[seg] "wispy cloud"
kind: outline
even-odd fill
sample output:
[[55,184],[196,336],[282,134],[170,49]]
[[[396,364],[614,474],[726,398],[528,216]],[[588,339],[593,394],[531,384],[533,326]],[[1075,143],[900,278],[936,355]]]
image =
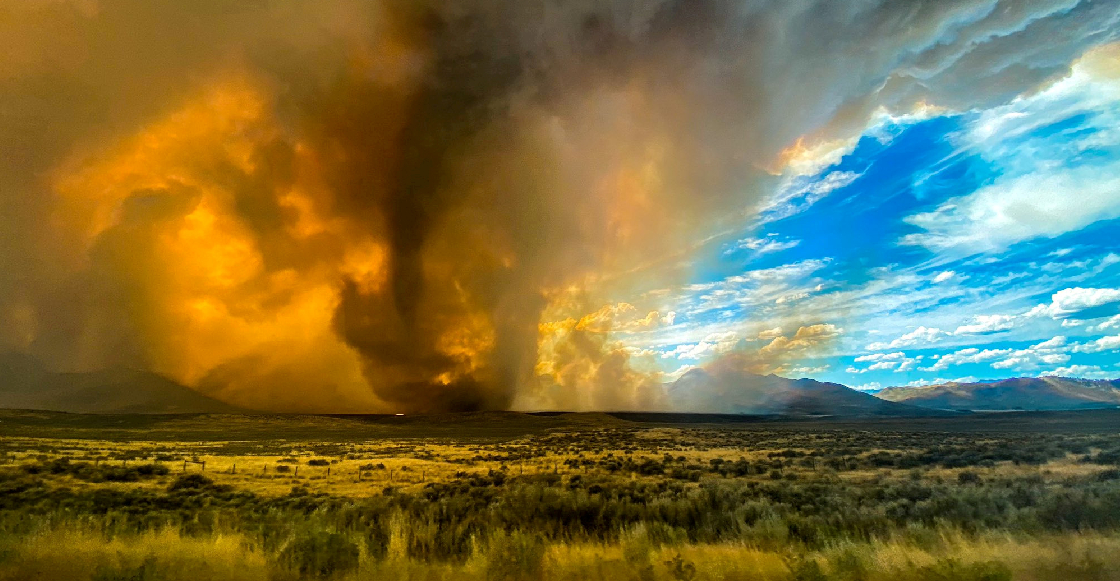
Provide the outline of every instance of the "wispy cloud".
[[1115,154],[1120,135],[1120,78],[1103,72],[1115,57],[1116,50],[1092,52],[1073,67],[1072,74],[1038,93],[981,113],[959,137],[962,146],[984,157],[1001,170],[993,182],[973,192],[947,200],[934,209],[910,215],[907,221],[921,230],[901,237],[901,244],[923,246],[938,251],[969,252],[998,250],[1016,242],[1042,236],[1052,237],[1082,228],[1098,220],[1120,217],[1120,158]]
[[761,209],[761,224],[786,218],[806,210],[836,190],[849,186],[859,178],[860,174],[848,171],[834,171],[821,177],[813,177],[800,175],[789,179],[782,185]]
[[775,233],[762,238],[750,237],[741,239],[737,241],[724,251],[724,255],[730,255],[740,251],[750,250],[759,255],[783,251],[796,247],[800,242],[800,240],[781,240],[777,239]]

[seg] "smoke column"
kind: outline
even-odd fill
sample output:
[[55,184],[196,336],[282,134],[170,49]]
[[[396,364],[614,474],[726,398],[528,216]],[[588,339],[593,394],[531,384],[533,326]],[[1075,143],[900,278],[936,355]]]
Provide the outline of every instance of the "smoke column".
[[609,294],[663,283],[677,274],[655,262],[750,214],[793,144],[824,142],[856,135],[876,109],[905,112],[927,104],[960,109],[1003,101],[1068,70],[1070,60],[1115,30],[1116,6],[1103,2],[737,2],[710,0],[406,0],[164,1],[138,0],[11,0],[0,9],[0,348],[33,355],[53,369],[79,371],[122,366],[152,370],[224,401],[260,409],[291,411],[438,411],[506,408],[523,395],[552,407],[629,408],[660,406],[657,374],[637,373],[609,340],[611,316],[594,316]]

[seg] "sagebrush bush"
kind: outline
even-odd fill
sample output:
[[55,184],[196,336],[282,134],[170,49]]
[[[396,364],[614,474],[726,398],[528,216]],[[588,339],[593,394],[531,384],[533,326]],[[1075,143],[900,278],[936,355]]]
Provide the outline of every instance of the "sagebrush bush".
[[359,567],[360,548],[344,534],[333,532],[316,531],[303,534],[292,540],[279,554],[279,561],[287,568],[303,576],[325,578],[354,571]]
[[177,477],[168,487],[168,491],[195,490],[200,490],[212,487],[215,483],[211,478],[198,474],[190,474]]
[[622,554],[624,560],[632,572],[634,581],[651,581],[654,577],[654,571],[652,561],[652,555],[653,547],[644,524],[640,524],[625,531],[621,537]]
[[89,581],[162,581],[165,576],[156,557],[152,555],[147,557],[138,565],[134,566],[121,564],[112,566],[103,564],[95,568]]
[[486,573],[487,579],[495,581],[531,581],[541,579],[543,575],[546,545],[541,536],[517,531],[507,534],[502,530],[491,535],[488,544]]
[[917,581],[1011,581],[1012,573],[1008,566],[1000,562],[990,561],[963,564],[960,560],[949,558],[921,568],[917,572]]

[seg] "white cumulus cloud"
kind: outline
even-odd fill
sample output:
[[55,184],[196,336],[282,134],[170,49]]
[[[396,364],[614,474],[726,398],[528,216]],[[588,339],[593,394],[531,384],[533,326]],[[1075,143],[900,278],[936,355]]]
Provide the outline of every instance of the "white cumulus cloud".
[[1120,350],[1120,335],[1113,335],[1099,338],[1093,341],[1073,346],[1073,352],[1084,353],[1096,353]]
[[1120,302],[1120,289],[1110,288],[1088,288],[1074,287],[1061,290],[1053,294],[1051,298],[1051,303],[1037,305],[1024,315],[1030,317],[1049,316],[1056,319],[1063,318],[1081,311],[1114,303]]
[[1007,315],[981,315],[973,318],[973,322],[971,324],[959,326],[954,332],[955,335],[987,334],[992,333],[1009,330],[1014,327],[1014,317]]
[[873,351],[880,351],[888,349],[893,349],[912,346],[922,343],[931,343],[939,341],[943,337],[951,334],[936,328],[928,328],[924,326],[919,326],[918,328],[895,339],[889,342],[875,342],[867,345],[867,349]]

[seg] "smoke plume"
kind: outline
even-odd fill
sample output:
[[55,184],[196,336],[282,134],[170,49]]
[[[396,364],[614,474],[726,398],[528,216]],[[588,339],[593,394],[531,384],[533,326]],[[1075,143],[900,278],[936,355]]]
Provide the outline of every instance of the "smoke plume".
[[1106,2],[737,2],[714,0],[256,0],[252,1],[34,0],[0,4],[0,347],[33,355],[55,369],[75,371],[124,366],[153,370],[226,402],[259,409],[313,411],[437,411],[505,408],[522,395],[544,407],[653,407],[661,405],[656,374],[637,373],[610,337],[610,318],[586,319],[612,297],[675,276],[657,262],[721,227],[734,226],[758,204],[793,143],[819,143],[857,134],[874,110],[907,111],[928,104],[962,109],[1006,100],[1064,71],[1081,50],[1116,35],[1117,8]]

